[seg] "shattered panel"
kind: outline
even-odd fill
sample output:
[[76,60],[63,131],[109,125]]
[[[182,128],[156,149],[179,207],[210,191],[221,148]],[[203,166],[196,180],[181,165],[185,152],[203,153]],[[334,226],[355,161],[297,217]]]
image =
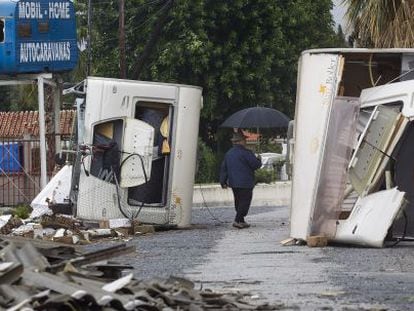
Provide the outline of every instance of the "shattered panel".
[[350,180],[354,189],[361,195],[365,195],[366,190],[370,185],[374,177],[377,173],[378,168],[386,155],[386,148],[393,134],[400,115],[397,107],[378,106],[377,114],[371,122],[359,149],[356,152],[355,158],[349,171]]
[[346,180],[347,167],[350,160],[355,136],[355,132],[359,108],[359,100],[355,98],[338,97],[334,101],[330,117],[324,154],[324,159],[322,164],[320,177],[317,190],[310,235],[323,235],[329,237],[335,236],[336,224],[341,208],[345,188]]
[[363,246],[376,247],[383,247],[384,241],[390,227],[404,203],[404,197],[405,193],[400,191],[396,188],[375,192],[359,199],[347,220],[339,220],[336,235],[333,241],[344,243],[355,244]]

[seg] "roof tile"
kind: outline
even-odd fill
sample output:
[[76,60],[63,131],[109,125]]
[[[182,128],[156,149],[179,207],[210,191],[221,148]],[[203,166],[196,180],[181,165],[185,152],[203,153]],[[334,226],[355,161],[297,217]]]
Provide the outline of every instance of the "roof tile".
[[[0,112],[0,138],[23,138],[23,134],[29,134],[35,137],[39,136],[38,117],[38,111],[22,111],[20,112]],[[76,114],[76,110],[64,110],[60,112],[60,134],[65,135],[71,135],[73,126],[72,125],[75,119]]]

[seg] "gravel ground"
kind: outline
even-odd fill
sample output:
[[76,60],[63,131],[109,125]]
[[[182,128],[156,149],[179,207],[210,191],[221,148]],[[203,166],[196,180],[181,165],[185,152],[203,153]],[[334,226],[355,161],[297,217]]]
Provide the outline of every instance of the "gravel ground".
[[252,207],[247,220],[252,223],[252,228],[240,230],[232,228],[231,223],[234,216],[233,208],[198,208],[194,210],[193,219],[194,226],[190,229],[166,231],[136,237],[128,243],[136,246],[136,253],[115,259],[119,262],[132,265],[137,279],[146,279],[157,277],[165,278],[171,275],[185,277],[195,282],[197,287],[219,290],[249,292],[251,298],[261,303],[265,301],[280,304],[281,309],[312,310],[414,310],[414,243],[405,242],[391,248],[378,249],[337,246],[330,246],[323,248],[310,248],[306,246],[281,246],[280,241],[288,237],[289,231],[288,217],[289,213],[288,207]]

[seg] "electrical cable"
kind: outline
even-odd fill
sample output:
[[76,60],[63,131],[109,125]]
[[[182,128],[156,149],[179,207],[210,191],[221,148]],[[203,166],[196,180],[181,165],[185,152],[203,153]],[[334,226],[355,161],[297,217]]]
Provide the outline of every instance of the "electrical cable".
[[[6,156],[10,159],[11,158],[21,169],[24,174],[25,172],[25,176],[31,181],[34,186],[35,190],[36,188],[36,186],[39,190],[40,191],[41,190],[39,186],[30,175],[30,174],[24,167],[16,157],[12,153],[10,148],[5,148],[4,150],[7,152],[8,156]],[[3,154],[2,162],[4,160],[5,154]]]
[[[140,205],[138,210],[134,215],[131,210],[131,215],[128,217],[122,207],[120,199],[119,186],[118,181],[116,175],[116,173],[114,172],[117,194],[118,207],[124,216],[132,221],[137,218],[141,211],[145,203],[141,201],[141,205]],[[148,179],[143,159],[141,155],[136,153],[128,153],[123,151],[119,151],[122,153],[127,154],[129,155],[121,162],[119,170],[120,171],[127,160],[131,158],[133,156],[138,156],[140,160],[144,176],[145,182],[146,183],[148,183]],[[111,169],[113,170],[112,166]]]
[[[128,219],[133,220],[133,218],[130,218],[125,212],[122,207],[120,198],[119,187],[118,180],[116,176],[116,173],[113,174],[115,181],[115,186],[116,190],[117,198],[118,207],[123,216]],[[111,168],[112,170],[112,167]]]
[[370,146],[379,152],[383,155],[387,157],[392,160],[396,161],[396,159],[392,156],[383,151],[376,146],[369,142],[365,139],[363,141]]
[[[132,215],[127,215],[127,214],[122,207],[121,201],[121,197],[119,189],[120,188],[117,176],[117,174],[112,166],[111,167],[111,171],[112,171],[115,182],[115,186],[116,190],[118,207],[122,215],[132,221],[137,218],[141,211],[145,203],[143,201],[138,210],[134,215],[131,210],[130,214]],[[148,183],[148,177],[146,172],[144,163],[143,158],[140,154],[136,153],[130,153],[122,151],[118,151],[121,153],[128,154],[128,156],[124,159],[123,159],[121,163],[118,171],[120,172],[123,166],[126,162],[128,160],[132,157],[134,156],[138,156],[139,157],[143,172],[145,181],[145,183]],[[85,166],[84,160],[86,157],[92,155],[89,153],[82,157],[82,158],[81,162],[85,172],[86,176],[90,175]],[[85,146],[85,150],[88,149],[90,150],[89,146]]]
[[130,158],[135,155],[139,157],[141,164],[144,175],[145,183],[149,182],[148,181],[148,178],[146,173],[145,166],[143,160],[142,155],[135,153],[129,153],[122,151],[120,152],[129,155],[121,162],[119,170],[121,170],[122,167],[126,161]]
[[218,222],[220,223],[224,223],[226,222],[222,221],[215,216],[213,212],[212,212],[208,206],[203,193],[202,188],[200,183],[199,186],[199,187],[203,202],[203,204],[202,208],[206,208],[207,211],[210,215],[213,220]]
[[[139,8],[147,6],[154,4],[161,4],[156,2],[163,2],[163,0],[150,0],[150,1],[137,5],[134,6],[137,8]],[[112,4],[113,2],[113,0],[99,0],[101,1],[92,3],[92,6],[99,6],[103,4]]]
[[135,26],[134,27],[135,30],[139,30],[139,29],[144,27],[148,25],[152,22],[154,17],[156,16],[165,9],[168,5],[168,1],[167,1],[163,4],[161,5],[163,6],[156,11],[151,13],[151,16],[148,17],[139,24],[138,24]]
[[377,79],[377,82],[375,82],[374,82],[372,70],[372,61],[373,55],[371,52],[369,59],[368,67],[369,69],[369,74],[370,80],[372,87],[375,87],[378,81]]
[[411,68],[411,69],[407,71],[402,74],[399,75],[393,79],[387,82],[386,84],[389,84],[409,74],[414,71],[414,68]]

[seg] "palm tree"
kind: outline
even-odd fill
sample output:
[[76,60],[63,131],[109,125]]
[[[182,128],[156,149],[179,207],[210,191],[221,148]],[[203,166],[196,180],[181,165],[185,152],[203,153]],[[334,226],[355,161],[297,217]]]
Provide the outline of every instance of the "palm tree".
[[348,7],[346,14],[349,22],[349,26],[354,29],[354,37],[358,45],[364,47],[380,47],[384,48],[391,47],[413,47],[414,43],[414,19],[412,18],[414,11],[414,2],[410,0],[343,0],[342,4]]

